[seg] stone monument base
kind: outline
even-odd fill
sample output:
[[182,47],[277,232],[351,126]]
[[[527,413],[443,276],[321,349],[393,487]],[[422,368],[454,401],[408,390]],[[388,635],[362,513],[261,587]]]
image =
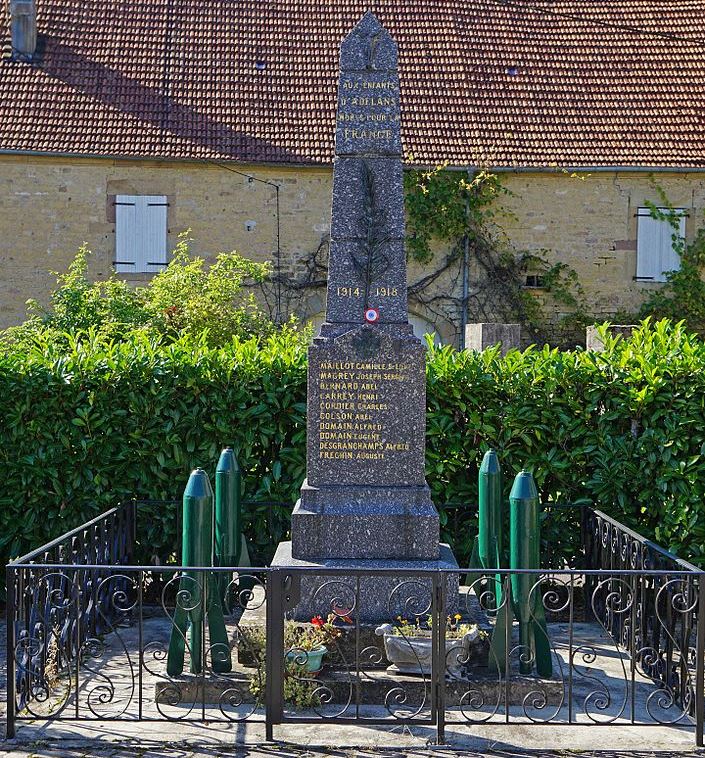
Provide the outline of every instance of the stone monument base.
[[[412,621],[417,613],[424,619],[430,611],[433,584],[429,578],[406,572],[411,571],[421,572],[448,568],[458,572],[445,574],[446,588],[446,610],[451,615],[458,607],[460,568],[449,546],[442,543],[438,560],[366,560],[322,558],[317,560],[303,560],[292,558],[292,542],[281,542],[271,563],[271,568],[302,568],[308,570],[295,574],[287,593],[290,598],[291,619],[308,622],[313,616],[319,615],[325,618],[334,606],[341,612],[353,608],[351,614],[359,619],[361,623],[387,623],[400,615]],[[356,575],[332,574],[316,574],[315,568],[328,569],[394,570],[399,569],[406,573],[398,575],[359,575],[359,589]]]
[[301,489],[301,497],[294,507],[291,518],[292,552],[297,558],[308,560],[335,558],[346,559],[391,559],[402,554],[411,560],[434,560],[439,558],[439,516],[432,502],[428,486],[332,486],[313,487],[305,480]]

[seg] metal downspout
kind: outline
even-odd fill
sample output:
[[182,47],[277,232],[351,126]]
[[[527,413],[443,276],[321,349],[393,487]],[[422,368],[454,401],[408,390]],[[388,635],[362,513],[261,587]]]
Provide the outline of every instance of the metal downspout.
[[[469,288],[469,236],[467,230],[464,239],[462,285],[461,324],[459,339],[459,346],[461,350],[465,350],[465,335],[468,318]],[[466,197],[465,207],[466,213],[466,220],[469,220],[469,201]],[[467,169],[468,181],[471,177],[471,169]]]

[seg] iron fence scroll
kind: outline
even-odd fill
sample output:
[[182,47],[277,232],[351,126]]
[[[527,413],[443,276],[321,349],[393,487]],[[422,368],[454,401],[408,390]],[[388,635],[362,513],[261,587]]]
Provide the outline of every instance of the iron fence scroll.
[[[146,566],[132,564],[136,508],[130,504],[114,510],[7,566],[8,668],[8,737],[22,720],[124,720],[239,723],[263,722],[270,740],[278,724],[306,723],[425,727],[442,743],[450,733],[487,724],[695,725],[695,741],[702,745],[705,624],[701,596],[704,573],[647,542],[597,510],[585,513],[586,569],[499,570],[490,577],[483,571],[279,568]],[[529,588],[527,624],[536,622],[534,643],[528,645],[510,618],[520,611],[512,604],[512,583],[520,577]],[[223,613],[228,645],[211,638],[209,614],[215,606]],[[320,666],[307,634],[325,623],[328,635]],[[180,637],[184,648],[183,672],[170,667],[170,640]],[[550,657],[550,676],[537,676],[537,650],[542,645]],[[177,616],[190,613],[191,629],[187,634]],[[496,630],[504,613],[510,620],[499,636]],[[194,645],[195,626],[205,644]]]

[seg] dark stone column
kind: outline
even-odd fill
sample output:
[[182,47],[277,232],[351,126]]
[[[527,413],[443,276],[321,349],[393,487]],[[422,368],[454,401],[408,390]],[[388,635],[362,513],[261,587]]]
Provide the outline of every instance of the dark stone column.
[[[425,480],[425,348],[408,323],[397,45],[373,15],[368,12],[341,44],[326,322],[309,350],[307,421],[307,477],[292,515],[292,542],[282,544],[274,559],[277,565],[365,566],[411,568],[458,566],[447,546],[439,547],[439,519]],[[384,595],[393,587],[393,578],[368,586],[361,614],[369,620],[384,619]],[[312,579],[302,583],[302,606],[323,613],[309,602],[318,585]]]

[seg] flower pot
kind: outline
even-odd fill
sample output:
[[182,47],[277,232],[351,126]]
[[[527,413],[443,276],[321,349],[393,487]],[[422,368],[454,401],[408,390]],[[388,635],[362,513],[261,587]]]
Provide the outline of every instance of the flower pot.
[[[430,675],[432,670],[432,636],[403,636],[393,633],[394,627],[389,623],[376,628],[376,634],[383,637],[386,656],[391,663],[390,670],[407,674]],[[445,639],[445,648],[446,654],[444,663],[447,673],[457,677],[462,675],[471,645],[479,636],[477,629],[473,629],[461,638]]]
[[321,645],[311,650],[306,651],[301,648],[293,648],[286,652],[285,656],[287,664],[294,666],[303,670],[307,673],[317,673],[321,670],[323,663],[323,658],[328,649],[324,645]]

